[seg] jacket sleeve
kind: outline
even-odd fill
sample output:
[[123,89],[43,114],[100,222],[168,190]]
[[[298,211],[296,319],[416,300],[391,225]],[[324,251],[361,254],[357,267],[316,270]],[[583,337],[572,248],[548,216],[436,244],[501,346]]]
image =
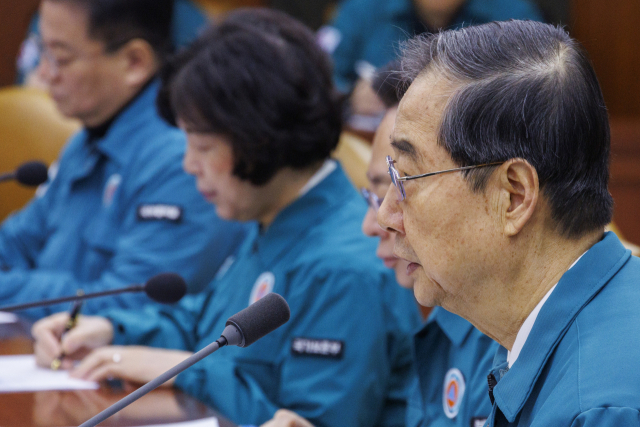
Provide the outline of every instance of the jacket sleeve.
[[640,413],[638,409],[626,407],[607,407],[605,408],[594,408],[581,413],[573,420],[571,427],[616,427],[620,426],[631,427],[636,427],[640,426]]
[[113,345],[143,345],[152,347],[194,351],[197,341],[197,324],[199,313],[207,303],[212,294],[209,291],[194,295],[186,295],[179,303],[170,305],[147,305],[140,310],[134,310],[115,309],[105,310],[102,314],[111,321],[114,329]]
[[[131,185],[132,190],[123,204],[125,210],[119,219],[97,216],[81,235],[70,238],[87,238],[87,252],[84,257],[85,262],[78,269],[96,269],[95,274],[90,271],[86,275],[99,278],[93,281],[81,281],[71,272],[38,268],[35,264],[36,254],[41,248],[48,233],[46,229],[48,207],[57,195],[48,190],[43,198],[36,200],[24,211],[7,221],[0,232],[0,255],[4,263],[10,265],[0,275],[0,299],[7,304],[73,295],[80,288],[86,293],[116,289],[137,283],[143,283],[155,274],[165,271],[177,272],[185,278],[192,292],[202,290],[211,279],[224,260],[244,237],[244,225],[223,221],[215,215],[215,210],[197,192],[192,177],[183,173],[179,157],[171,157],[152,169],[140,172],[137,185]],[[110,307],[135,308],[150,301],[143,293],[126,294],[87,300],[82,313],[93,314]],[[179,221],[145,220],[138,217],[137,208],[145,204],[163,204],[176,205],[182,207],[182,216]],[[23,311],[26,316],[38,318],[67,308],[66,304]]]
[[[292,312],[289,322],[246,349],[233,347],[224,349],[213,357],[205,359],[176,378],[176,386],[207,402],[238,424],[260,424],[271,418],[278,408],[287,408],[310,420],[316,426],[371,426],[378,423],[392,378],[391,360],[382,286],[380,278],[372,274],[338,271],[312,273],[307,271],[291,278],[284,293]],[[295,339],[306,339],[309,345],[301,348],[293,345]],[[404,421],[404,412],[398,422],[401,426]]]
[[[0,269],[5,272],[14,269],[28,269],[33,268],[38,253],[45,244],[47,236],[47,213],[50,209],[51,199],[51,194],[56,188],[52,188],[40,197],[36,196],[27,206],[20,211],[14,213],[6,219],[0,228]],[[4,296],[6,291],[4,281],[0,279],[0,295]],[[55,187],[55,180],[49,186]]]

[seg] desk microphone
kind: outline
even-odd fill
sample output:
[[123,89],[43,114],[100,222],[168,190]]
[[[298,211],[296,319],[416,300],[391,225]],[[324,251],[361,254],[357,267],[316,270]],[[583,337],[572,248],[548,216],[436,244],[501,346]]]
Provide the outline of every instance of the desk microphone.
[[225,345],[237,345],[241,347],[247,347],[257,340],[276,329],[288,321],[290,317],[290,309],[283,297],[274,293],[270,293],[256,302],[232,316],[228,319],[220,338],[144,385],[127,396],[82,424],[78,427],[94,427],[114,414],[202,359]]
[[19,183],[26,186],[37,186],[46,182],[48,178],[47,166],[43,163],[39,161],[32,161],[21,164],[15,171],[7,173],[0,174],[0,182],[15,180]]
[[164,303],[174,303],[178,301],[186,294],[187,286],[183,278],[177,274],[173,273],[162,273],[150,278],[144,285],[138,284],[123,288],[112,290],[81,295],[77,295],[10,306],[0,307],[0,311],[10,312],[27,309],[35,307],[45,306],[74,301],[89,299],[98,297],[130,292],[139,292],[144,291],[148,297],[157,302]]

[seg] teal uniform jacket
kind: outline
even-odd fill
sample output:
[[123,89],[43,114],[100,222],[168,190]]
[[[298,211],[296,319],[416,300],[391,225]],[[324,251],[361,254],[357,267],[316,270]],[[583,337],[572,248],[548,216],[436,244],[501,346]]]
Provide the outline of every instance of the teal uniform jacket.
[[[365,61],[376,67],[380,67],[395,59],[399,51],[400,42],[425,31],[426,27],[419,22],[413,7],[413,0],[345,0],[341,5],[331,26],[321,29],[319,33],[319,41],[332,55],[334,62],[334,79],[339,89],[345,92],[349,91],[357,79],[356,66],[359,61]],[[455,29],[464,26],[511,19],[528,19],[542,21],[542,15],[534,4],[527,0],[467,0],[451,24],[445,29]]]
[[632,256],[620,242],[614,233],[608,232],[603,239],[586,252],[578,262],[564,274],[542,308],[518,358],[507,371],[507,351],[502,346],[496,354],[492,373],[498,382],[493,389],[495,404],[487,426],[578,427],[640,427],[640,259]]
[[255,230],[244,243],[236,260],[212,285],[213,292],[203,299],[201,312],[191,319],[194,311],[174,312],[145,310],[135,321],[124,313],[113,311],[107,314],[115,326],[114,344],[142,344],[196,351],[215,341],[223,330],[226,320],[262,295],[272,291],[283,296],[291,307],[291,318],[286,324],[247,348],[226,347],[177,376],[175,385],[212,406],[236,423],[260,425],[270,419],[279,408],[289,408],[319,426],[404,426],[407,389],[412,373],[411,354],[411,333],[420,325],[420,317],[412,293],[397,284],[392,271],[386,268],[375,255],[376,241],[363,235],[359,227],[367,207],[339,166],[322,181],[282,211],[266,231]]
[[427,324],[414,336],[414,358],[418,378],[409,401],[407,416],[407,427],[482,427],[492,409],[487,390],[487,379],[498,344],[475,328],[466,320],[437,306],[429,318]]
[[[92,137],[86,129],[73,136],[63,151],[54,172],[50,170],[50,180],[27,207],[9,217],[0,227],[0,302],[9,305],[73,295],[81,289],[86,293],[110,290],[144,282],[155,274],[171,270],[181,274],[194,292],[206,286],[227,256],[235,250],[246,234],[246,227],[242,224],[223,221],[216,216],[214,208],[197,193],[194,178],[182,171],[181,162],[186,142],[183,132],[165,123],[156,113],[155,104],[158,82],[152,82],[117,115],[102,137]],[[87,315],[108,307],[137,307],[150,301],[144,293],[126,294],[86,300],[82,310]],[[54,312],[68,309],[68,303],[21,312],[27,317],[39,318]]]

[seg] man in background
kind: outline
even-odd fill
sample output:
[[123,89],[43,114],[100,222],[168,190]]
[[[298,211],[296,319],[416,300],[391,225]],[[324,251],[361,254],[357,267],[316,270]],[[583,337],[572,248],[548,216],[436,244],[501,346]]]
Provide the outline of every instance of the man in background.
[[[208,22],[206,14],[191,0],[174,0],[170,36],[172,43],[176,49],[186,46],[192,42],[198,34]],[[37,12],[30,22],[27,37],[23,42],[17,60],[17,83],[32,86],[44,86],[45,82],[38,78],[37,67],[40,61],[40,55],[39,44],[40,40],[39,23],[39,15]]]
[[[144,283],[150,276],[165,271],[174,271],[184,276],[193,292],[206,285],[243,236],[242,226],[221,221],[194,188],[194,180],[182,171],[181,162],[185,147],[185,135],[163,122],[156,112],[155,101],[158,85],[155,76],[171,46],[169,35],[173,3],[165,0],[45,0],[41,3],[42,62],[39,71],[59,109],[66,116],[79,119],[85,127],[70,140],[50,174],[49,181],[28,206],[5,221],[0,229],[0,299],[7,305],[71,295],[81,290],[85,293],[115,289],[134,283]],[[108,306],[137,307],[148,299],[140,295],[124,295],[87,301],[82,311],[92,314]],[[67,307],[58,305],[24,312],[30,317],[38,318]]]

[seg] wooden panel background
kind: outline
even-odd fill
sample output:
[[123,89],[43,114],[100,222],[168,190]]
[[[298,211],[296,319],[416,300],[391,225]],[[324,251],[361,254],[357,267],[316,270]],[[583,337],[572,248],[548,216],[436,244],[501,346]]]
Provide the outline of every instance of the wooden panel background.
[[15,80],[15,65],[21,42],[24,39],[31,17],[37,8],[40,0],[0,0],[0,86],[5,86],[13,84]]
[[592,60],[601,85],[611,118],[612,144],[611,174],[610,189],[615,201],[614,221],[626,238],[636,243],[640,243],[640,143],[640,2],[636,0],[619,0],[613,1],[591,0],[572,0],[571,32],[586,48]]

